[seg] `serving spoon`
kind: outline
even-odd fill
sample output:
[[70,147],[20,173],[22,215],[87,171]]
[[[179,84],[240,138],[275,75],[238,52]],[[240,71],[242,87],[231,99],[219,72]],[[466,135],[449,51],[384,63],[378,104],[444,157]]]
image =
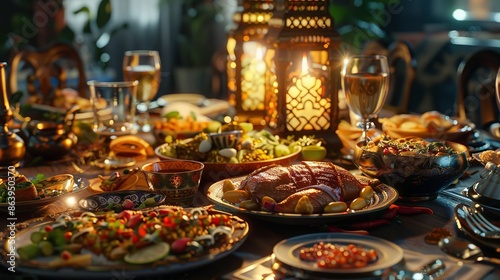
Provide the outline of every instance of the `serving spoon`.
[[438,244],[442,251],[451,256],[464,260],[470,260],[476,262],[488,262],[488,263],[500,265],[500,259],[487,257],[485,256],[480,248],[474,244],[465,239],[457,237],[446,237],[441,240]]

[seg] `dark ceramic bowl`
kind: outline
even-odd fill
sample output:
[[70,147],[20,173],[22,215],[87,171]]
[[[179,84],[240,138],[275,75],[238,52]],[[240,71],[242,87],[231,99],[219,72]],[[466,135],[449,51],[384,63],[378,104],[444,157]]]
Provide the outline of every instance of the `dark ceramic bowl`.
[[96,212],[99,211],[114,211],[118,212],[125,210],[122,206],[123,202],[127,199],[131,200],[135,206],[131,210],[137,210],[157,206],[163,204],[165,200],[165,195],[159,192],[143,190],[132,190],[130,191],[121,191],[105,192],[89,196],[80,200],[79,205],[83,210]]
[[196,161],[182,160],[165,160],[146,164],[141,168],[143,173],[144,173],[150,190],[159,191],[165,195],[165,204],[177,206],[192,206],[194,202],[195,196],[198,190],[204,168],[204,164]]
[[393,187],[399,192],[400,199],[410,201],[422,201],[436,198],[439,192],[450,185],[464,174],[469,166],[467,147],[458,143],[446,141],[446,145],[450,147],[457,152],[456,154],[440,156],[414,155],[385,155],[379,152],[368,151],[361,148],[361,142],[355,147],[353,162],[361,172],[370,177],[377,178],[383,183]]

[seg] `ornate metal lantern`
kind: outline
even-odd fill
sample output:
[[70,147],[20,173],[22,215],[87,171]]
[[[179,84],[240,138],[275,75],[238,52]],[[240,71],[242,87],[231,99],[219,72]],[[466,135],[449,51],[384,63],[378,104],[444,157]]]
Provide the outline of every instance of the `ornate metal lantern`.
[[274,8],[274,1],[264,0],[239,0],[239,9],[234,16],[234,22],[236,26],[229,32],[227,45],[228,57],[227,73],[228,79],[229,101],[236,109],[236,114],[235,118],[239,121],[244,121],[259,125],[264,125],[265,109],[265,83],[266,65],[264,61],[264,56],[266,49],[263,40],[268,31],[268,22],[272,16]]
[[276,9],[272,18],[269,23],[270,29],[266,36],[267,50],[266,57],[271,57],[267,73],[266,88],[266,117],[267,125],[281,135],[314,135],[333,142],[335,131],[338,125],[338,96],[340,73],[342,61],[340,53],[341,38],[334,28],[334,21],[329,12],[330,0],[281,0],[276,2]]

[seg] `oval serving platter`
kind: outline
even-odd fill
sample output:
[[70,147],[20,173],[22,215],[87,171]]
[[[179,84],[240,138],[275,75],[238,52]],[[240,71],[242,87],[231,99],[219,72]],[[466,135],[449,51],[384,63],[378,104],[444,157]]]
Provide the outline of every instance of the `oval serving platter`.
[[[233,227],[229,243],[220,248],[212,250],[200,256],[189,259],[185,259],[177,258],[173,260],[169,258],[151,263],[142,265],[134,265],[128,264],[122,261],[111,261],[100,255],[98,256],[92,253],[92,265],[81,268],[64,267],[58,269],[48,268],[48,262],[52,261],[54,257],[38,257],[34,260],[24,261],[17,256],[16,267],[16,271],[43,277],[48,277],[62,279],[67,279],[71,278],[80,279],[91,279],[100,278],[111,279],[117,275],[124,275],[131,278],[139,278],[180,273],[214,262],[230,254],[239,248],[247,238],[249,230],[249,226],[247,222],[236,216],[210,208],[205,208],[209,214],[224,214],[228,215]],[[73,219],[78,219],[83,213],[79,211],[68,212],[60,213],[34,219],[24,222],[16,224],[16,248],[19,248],[26,244],[30,244],[30,237],[32,232],[37,231],[41,228],[55,223],[59,217],[68,220],[67,215]],[[0,259],[6,263],[10,258],[8,248],[9,234],[10,228],[4,232],[0,232]],[[165,208],[169,208],[169,206],[161,206],[142,211],[147,214],[147,213]],[[191,210],[196,211],[193,207]]]
[[[224,179],[211,185],[207,192],[207,198],[219,208],[227,212],[246,214],[270,221],[284,224],[299,225],[309,224],[328,223],[345,219],[377,213],[378,212],[386,209],[399,198],[398,192],[393,188],[385,184],[381,184],[374,188],[374,196],[368,206],[360,210],[349,210],[348,212],[336,213],[308,214],[274,213],[272,212],[248,210],[241,208],[236,204],[232,204],[222,199],[223,192],[222,190]],[[234,184],[238,185],[247,176],[240,176],[242,177],[231,178]]]

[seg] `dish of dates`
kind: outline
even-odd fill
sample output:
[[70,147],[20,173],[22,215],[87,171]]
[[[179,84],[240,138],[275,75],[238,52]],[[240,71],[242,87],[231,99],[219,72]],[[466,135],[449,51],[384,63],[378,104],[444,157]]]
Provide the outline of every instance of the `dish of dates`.
[[[273,251],[275,262],[288,267],[288,269],[298,269],[306,272],[329,274],[341,274],[345,277],[347,275],[365,274],[378,273],[383,270],[397,264],[403,260],[403,250],[398,245],[383,239],[367,235],[362,235],[343,233],[317,233],[298,236],[284,240],[274,246]],[[341,257],[341,252],[350,252]],[[322,253],[317,254],[318,250]],[[322,255],[319,259],[318,255]]]

